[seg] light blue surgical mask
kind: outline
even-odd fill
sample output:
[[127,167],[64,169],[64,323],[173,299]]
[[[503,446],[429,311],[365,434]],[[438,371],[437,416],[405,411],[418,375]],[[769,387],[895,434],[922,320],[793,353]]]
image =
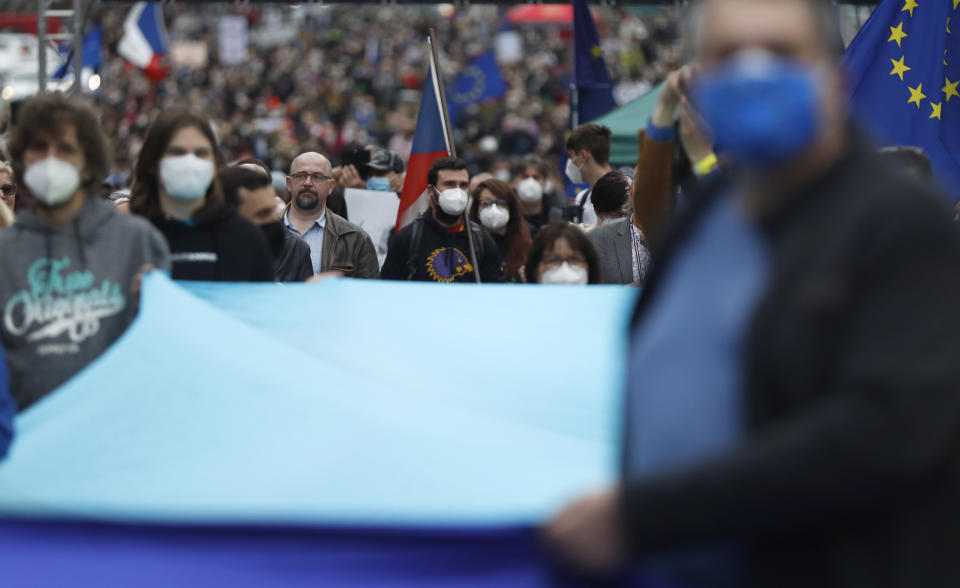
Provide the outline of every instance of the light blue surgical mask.
[[390,180],[386,177],[370,177],[366,183],[366,189],[370,190],[385,191],[391,191]]
[[700,77],[692,94],[696,106],[716,138],[716,151],[728,156],[734,164],[751,169],[773,168],[790,161],[812,145],[820,131],[819,102],[821,79],[818,70],[794,61],[774,56],[764,51],[748,51],[735,56],[725,64]]

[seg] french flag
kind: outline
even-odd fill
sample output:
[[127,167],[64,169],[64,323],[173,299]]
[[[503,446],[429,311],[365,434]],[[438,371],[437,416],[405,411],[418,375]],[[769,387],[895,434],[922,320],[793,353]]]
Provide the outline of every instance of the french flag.
[[142,70],[150,81],[157,83],[165,77],[169,70],[163,63],[163,58],[168,52],[167,37],[159,4],[150,2],[137,2],[126,16],[123,27],[123,35],[118,46],[118,53],[131,63]]
[[427,181],[427,173],[432,163],[437,159],[450,156],[450,139],[447,135],[444,119],[444,112],[440,100],[440,88],[436,65],[431,54],[430,64],[418,115],[412,149],[402,190],[396,225],[397,231],[411,222],[420,214],[428,208]]

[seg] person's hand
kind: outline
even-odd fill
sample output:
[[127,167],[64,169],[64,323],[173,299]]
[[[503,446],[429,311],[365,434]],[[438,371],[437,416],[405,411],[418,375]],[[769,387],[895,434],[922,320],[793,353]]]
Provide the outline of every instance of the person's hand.
[[675,71],[670,73],[660,90],[656,103],[653,108],[653,113],[649,116],[653,126],[664,128],[673,126],[673,118],[681,99],[686,95],[688,85],[693,74],[693,70],[688,64]]
[[341,168],[340,183],[347,188],[357,188],[361,189],[365,188],[365,183],[354,166],[352,165],[348,165]]
[[548,522],[544,529],[545,538],[556,553],[575,568],[589,574],[605,575],[614,573],[625,564],[625,548],[620,526],[619,494],[616,488],[581,497],[563,509]]
[[149,263],[141,266],[140,270],[133,276],[131,283],[131,293],[135,299],[139,299],[141,290],[143,276],[147,273],[154,270],[155,266]]
[[309,284],[316,283],[328,278],[339,277],[344,277],[344,272],[337,270],[332,270],[334,271],[323,272],[316,274],[304,281]]
[[681,101],[679,109],[679,135],[681,144],[688,157],[693,165],[701,161],[713,153],[713,138],[705,122],[693,108],[689,101],[684,97]]
[[390,179],[390,186],[393,191],[398,194],[398,195],[402,193],[402,189],[405,178],[405,172],[403,173],[394,174]]

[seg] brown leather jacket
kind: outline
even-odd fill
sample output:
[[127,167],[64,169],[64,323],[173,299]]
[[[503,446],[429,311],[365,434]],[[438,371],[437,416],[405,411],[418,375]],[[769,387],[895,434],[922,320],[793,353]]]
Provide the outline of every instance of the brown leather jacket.
[[370,237],[363,229],[331,211],[327,210],[326,228],[324,233],[320,272],[339,270],[347,277],[378,279],[380,275],[378,261],[375,247]]

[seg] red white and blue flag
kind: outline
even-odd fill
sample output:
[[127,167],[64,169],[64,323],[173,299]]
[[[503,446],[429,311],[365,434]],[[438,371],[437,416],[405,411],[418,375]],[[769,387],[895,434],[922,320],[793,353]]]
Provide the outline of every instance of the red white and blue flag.
[[428,208],[427,183],[427,173],[432,163],[437,159],[450,156],[450,139],[447,134],[445,122],[446,114],[440,100],[440,87],[436,64],[431,53],[427,79],[424,84],[424,89],[419,111],[412,149],[402,190],[396,225],[396,231],[413,221],[417,216]]
[[162,61],[168,50],[167,37],[159,3],[147,2],[137,2],[126,16],[123,27],[123,35],[118,46],[118,53],[135,66],[141,69],[146,77],[154,83],[161,81],[170,70]]

